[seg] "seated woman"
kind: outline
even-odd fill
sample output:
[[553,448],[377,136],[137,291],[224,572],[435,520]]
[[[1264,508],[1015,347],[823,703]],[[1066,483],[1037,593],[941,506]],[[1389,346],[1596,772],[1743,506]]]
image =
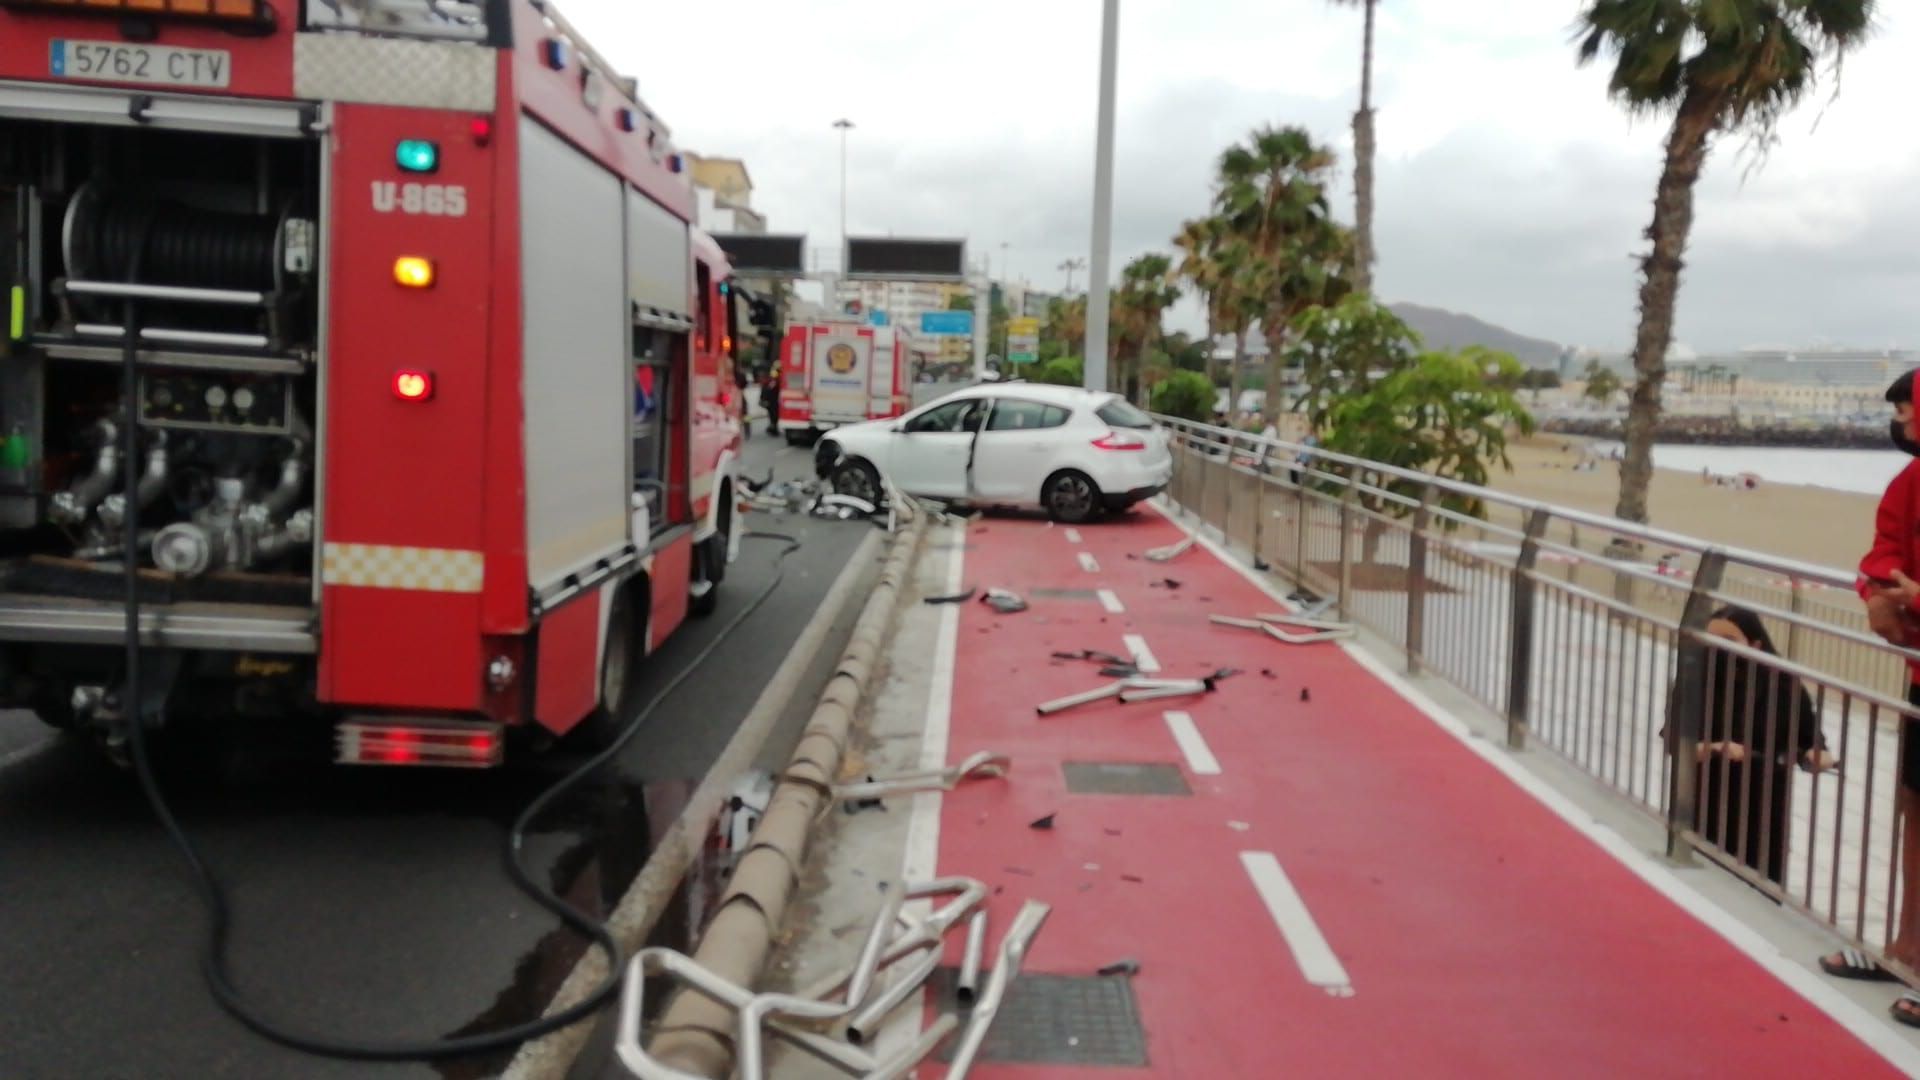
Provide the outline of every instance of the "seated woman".
[[[1832,767],[1814,700],[1797,678],[1752,659],[1716,648],[1709,650],[1696,755],[1700,776],[1695,824],[1702,838],[1737,858],[1768,880],[1784,886],[1792,764],[1796,761],[1811,772]],[[1744,608],[1726,607],[1714,613],[1707,628],[1714,637],[1773,656],[1780,655],[1759,616]]]

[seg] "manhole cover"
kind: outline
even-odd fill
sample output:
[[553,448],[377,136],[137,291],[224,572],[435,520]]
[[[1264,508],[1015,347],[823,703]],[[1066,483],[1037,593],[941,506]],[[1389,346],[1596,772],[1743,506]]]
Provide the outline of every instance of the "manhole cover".
[[[980,1062],[1136,1067],[1148,1066],[1144,1033],[1128,977],[1083,977],[1022,973],[1011,982],[978,1056]],[[967,1014],[956,1005],[953,994],[956,970],[942,967],[929,981],[938,1011],[959,1013],[964,1025]],[[948,1039],[938,1058],[949,1063],[956,1039]]]
[[1180,768],[1176,765],[1163,763],[1103,763],[1065,762],[1062,766],[1069,793],[1079,794],[1188,796],[1191,791]]
[[1053,599],[1086,601],[1090,602],[1098,600],[1098,594],[1096,590],[1074,589],[1035,588],[1031,590],[1031,596],[1040,599]]

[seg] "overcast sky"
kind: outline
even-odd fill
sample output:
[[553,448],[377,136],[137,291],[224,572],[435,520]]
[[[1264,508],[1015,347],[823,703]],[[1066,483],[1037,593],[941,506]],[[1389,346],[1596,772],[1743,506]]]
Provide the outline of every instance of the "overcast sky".
[[[611,61],[639,80],[642,96],[691,151],[745,158],[773,231],[809,233],[813,247],[838,246],[839,144],[833,120],[848,117],[850,232],[959,237],[1040,288],[1061,287],[1060,262],[1088,250],[1100,0],[978,0],[962,5],[873,0],[734,0],[726,5],[653,3],[648,0],[561,0],[562,9]],[[1383,0],[1377,46],[1379,294],[1474,314],[1521,332],[1571,344],[1624,349],[1634,331],[1637,267],[1666,121],[1629,119],[1605,97],[1605,69],[1576,69],[1571,41],[1578,0]],[[1739,140],[1724,141],[1708,164],[1679,312],[1679,340],[1702,351],[1765,344],[1920,345],[1920,142],[1912,116],[1920,82],[1920,0],[1882,0],[1878,36],[1848,62],[1837,101],[1832,80],[1780,127],[1781,142],[1751,176]],[[1342,152],[1339,213],[1351,220],[1350,116],[1358,94],[1360,15],[1322,0],[1122,0],[1115,231],[1116,258],[1165,248],[1182,220],[1205,212],[1217,152],[1261,123],[1301,124]],[[1187,303],[1172,321],[1194,328],[1199,308]]]

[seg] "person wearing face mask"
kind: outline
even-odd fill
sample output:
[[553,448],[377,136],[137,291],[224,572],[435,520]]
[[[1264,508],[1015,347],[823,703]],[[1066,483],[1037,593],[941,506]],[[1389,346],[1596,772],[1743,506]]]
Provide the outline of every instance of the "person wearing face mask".
[[[1873,546],[1860,564],[1859,592],[1865,602],[1870,629],[1890,643],[1910,648],[1920,647],[1920,545],[1920,418],[1916,417],[1913,398],[1915,372],[1909,371],[1892,384],[1885,397],[1896,408],[1889,434],[1895,446],[1915,458],[1889,485],[1878,508]],[[1920,966],[1920,722],[1915,711],[1902,720],[1897,807],[1900,824],[1899,850],[1895,854],[1900,893],[1887,955],[1910,966]],[[1856,950],[1847,949],[1821,958],[1821,967],[1832,976],[1879,981],[1893,980],[1893,975]],[[1895,1021],[1920,1028],[1920,997],[1909,992],[1891,1008]],[[1920,663],[1910,659],[1908,702],[1920,711]]]

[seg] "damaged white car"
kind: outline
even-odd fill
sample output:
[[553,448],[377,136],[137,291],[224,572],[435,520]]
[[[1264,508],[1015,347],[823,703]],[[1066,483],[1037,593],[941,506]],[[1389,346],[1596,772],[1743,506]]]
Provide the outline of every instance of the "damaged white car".
[[1042,384],[1007,383],[966,389],[926,404],[900,417],[838,427],[825,436],[816,448],[815,469],[837,492],[879,503],[889,482],[905,494],[949,502],[1042,508],[1057,521],[1080,524],[1106,512],[1118,512],[1163,490],[1171,478],[1169,440],[1148,415],[1115,394]]

